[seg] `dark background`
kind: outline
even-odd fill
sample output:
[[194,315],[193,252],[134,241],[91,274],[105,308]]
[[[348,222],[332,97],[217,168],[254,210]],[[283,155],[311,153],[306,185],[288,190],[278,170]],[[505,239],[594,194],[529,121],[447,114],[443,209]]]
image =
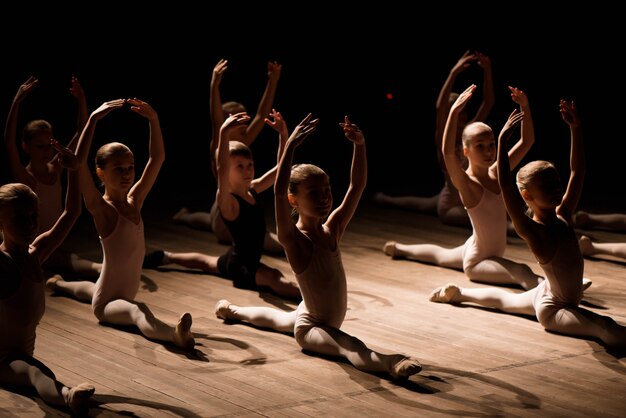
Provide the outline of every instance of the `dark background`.
[[[616,21],[620,15],[613,9],[572,9],[565,4],[551,4],[554,13],[527,4],[511,11],[445,4],[417,14],[409,2],[401,6],[391,2],[367,10],[346,8],[321,9],[313,4],[299,4],[297,11],[272,3],[216,9],[211,5],[170,5],[168,9],[112,4],[93,4],[93,13],[76,8],[47,10],[32,7],[19,14],[14,10],[3,13],[2,44],[3,80],[0,90],[0,114],[4,120],[18,86],[32,74],[40,78],[39,86],[22,105],[18,130],[30,119],[41,118],[51,121],[58,139],[68,141],[75,127],[75,102],[69,93],[71,75],[78,76],[86,92],[90,111],[109,99],[134,96],[149,102],[159,113],[166,144],[167,159],[145,208],[173,212],[181,206],[207,210],[214,199],[215,185],[209,166],[209,84],[213,67],[221,57],[230,61],[221,85],[222,101],[239,100],[254,114],[267,81],[267,60],[277,60],[283,67],[274,105],[284,116],[291,130],[309,111],[320,118],[319,129],[297,151],[296,160],[316,163],[330,174],[335,194],[342,196],[347,184],[352,148],[337,125],[347,113],[365,132],[368,149],[369,181],[365,199],[378,190],[396,194],[433,195],[443,183],[434,152],[435,101],[447,74],[466,49],[477,50],[492,57],[497,102],[487,122],[497,134],[514,106],[506,85],[520,87],[529,97],[535,123],[536,143],[526,159],[552,159],[563,174],[568,174],[569,130],[557,111],[559,98],[577,101],[583,125],[588,168],[581,206],[594,211],[626,211],[624,179],[622,82],[623,36]],[[147,154],[148,128],[145,120],[123,109],[108,116],[98,124],[93,149],[112,140],[124,142],[134,150],[139,176]],[[275,133],[267,126],[253,146],[258,174],[274,165],[277,142]],[[459,92],[475,81],[481,90],[482,71],[471,68],[458,79],[454,89]],[[4,152],[0,172],[2,183],[9,181]]]

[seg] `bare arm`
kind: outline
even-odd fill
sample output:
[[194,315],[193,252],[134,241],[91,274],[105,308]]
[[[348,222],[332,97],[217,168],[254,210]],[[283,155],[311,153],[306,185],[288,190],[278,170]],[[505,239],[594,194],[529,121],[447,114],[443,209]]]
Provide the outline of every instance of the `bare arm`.
[[521,125],[521,139],[509,150],[509,155],[511,169],[517,167],[535,142],[534,125],[527,97],[524,92],[517,88],[509,86],[512,100],[520,106],[520,110],[524,115]]
[[88,110],[87,103],[84,91],[77,77],[72,77],[72,87],[70,88],[70,92],[75,98],[77,102],[78,107],[77,116],[77,121],[76,132],[67,146],[72,151],[76,149],[76,145],[79,138],[87,121],[89,115]]
[[247,145],[252,144],[261,131],[264,125],[264,120],[271,110],[281,72],[282,66],[276,62],[268,62],[268,81],[265,90],[258,107],[257,112],[247,128],[244,136],[241,141]]
[[[281,114],[273,108],[270,117],[274,119],[265,118],[265,123],[270,126],[279,133],[279,144],[277,154],[277,161],[279,161],[289,136],[287,126]],[[258,178],[252,181],[251,186],[257,193],[264,191],[273,186],[275,179],[278,166],[276,164],[274,167]]]
[[462,162],[458,156],[456,150],[456,136],[458,120],[458,116],[472,96],[477,85],[471,85],[458,97],[452,106],[448,118],[444,131],[443,144],[442,150],[446,169],[453,184],[459,192],[466,207],[473,207],[481,197],[477,195],[479,186],[474,184],[465,171]]
[[146,102],[135,98],[126,100],[131,105],[130,110],[146,118],[149,122],[150,131],[149,144],[149,157],[141,177],[129,191],[129,198],[132,199],[138,210],[141,210],[146,197],[152,188],[155,182],[159,172],[165,160],[165,150],[163,137],[157,112]]
[[239,213],[239,208],[238,201],[232,196],[230,188],[230,162],[229,139],[231,132],[236,126],[247,122],[250,118],[245,112],[241,112],[234,115],[230,115],[224,122],[219,132],[217,152],[217,180],[218,184],[216,196],[218,206],[221,214],[225,219],[232,220],[236,219]]
[[8,161],[13,181],[22,183],[28,185],[31,189],[35,189],[36,185],[36,181],[21,163],[19,153],[17,146],[17,126],[19,107],[21,103],[35,87],[38,83],[38,79],[31,75],[18,89],[10,108],[6,123],[4,140],[8,156]]
[[339,243],[345,230],[355,212],[367,182],[367,164],[365,140],[362,131],[345,116],[344,123],[340,124],[347,139],[353,143],[353,152],[350,181],[348,189],[342,202],[330,215],[326,224],[333,233]]
[[478,52],[476,54],[478,64],[483,70],[483,100],[472,122],[475,121],[484,121],[486,120],[494,105],[495,101],[495,96],[493,78],[491,61],[489,57]]
[[65,207],[64,211],[51,229],[39,235],[32,244],[36,249],[39,262],[43,263],[67,237],[76,220],[80,215],[82,209],[81,196],[79,182],[78,160],[72,151],[58,143],[55,139],[51,143],[59,154],[59,162],[61,166],[69,168],[68,173],[68,184],[65,202]]
[[83,196],[87,208],[92,215],[97,207],[102,204],[102,197],[92,179],[88,167],[87,161],[96,125],[98,121],[114,109],[122,107],[125,103],[125,99],[118,99],[109,102],[105,102],[90,115],[78,141],[75,152],[78,162],[79,169],[81,172],[79,176],[80,190]]
[[[310,134],[316,129],[318,119],[312,119],[312,115],[308,114],[301,123],[296,126],[285,145],[285,149],[280,159],[274,187],[275,199],[275,210],[277,233],[280,243],[285,247],[287,254],[294,253],[294,248],[297,244],[296,234],[301,234],[292,220],[291,215],[291,206],[289,202],[288,190],[294,152],[297,146]],[[290,258],[290,262],[295,270],[294,263],[295,261]]]
[[570,138],[571,142],[570,161],[570,175],[566,191],[561,204],[558,208],[558,213],[566,219],[571,225],[571,218],[578,204],[582,191],[586,167],[580,122],[574,101],[570,102],[561,99],[560,104],[560,112],[563,119],[570,127]]
[[220,129],[225,120],[222,108],[222,102],[219,88],[223,74],[228,69],[228,61],[224,59],[220,59],[213,69],[210,87],[210,106],[211,128],[210,151],[210,157],[211,167],[214,175],[217,176],[216,161],[216,152]]
[[514,110],[510,115],[499,136],[498,142],[497,161],[496,159],[498,183],[501,189],[504,202],[508,213],[519,236],[528,241],[534,242],[532,239],[534,222],[525,214],[525,203],[519,194],[512,175],[509,158],[508,147],[508,141],[514,129],[524,119],[525,113]]
[[438,158],[440,158],[440,164],[444,164],[441,152],[444,131],[449,112],[450,107],[449,103],[450,99],[450,95],[456,79],[459,74],[469,67],[471,62],[477,59],[468,49],[454,66],[451,70],[440,91],[436,104],[436,120],[435,135],[436,147],[438,151]]

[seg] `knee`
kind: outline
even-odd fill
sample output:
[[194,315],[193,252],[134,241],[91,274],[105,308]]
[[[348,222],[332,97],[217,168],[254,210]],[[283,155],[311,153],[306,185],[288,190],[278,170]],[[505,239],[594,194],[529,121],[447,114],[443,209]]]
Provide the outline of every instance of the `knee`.
[[307,326],[296,326],[294,329],[294,336],[297,343],[301,348],[306,349],[308,345],[307,342],[307,336],[309,333],[311,329],[311,327]]

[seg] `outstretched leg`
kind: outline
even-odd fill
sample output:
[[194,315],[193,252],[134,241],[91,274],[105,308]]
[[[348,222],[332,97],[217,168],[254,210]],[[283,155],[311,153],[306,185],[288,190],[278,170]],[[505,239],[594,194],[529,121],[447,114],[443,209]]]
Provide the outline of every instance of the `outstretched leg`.
[[471,281],[489,284],[517,284],[526,290],[531,289],[537,286],[539,282],[543,280],[542,276],[535,274],[528,265],[516,262],[500,257],[492,257],[479,262],[471,267],[465,269],[465,273]]
[[433,215],[437,215],[437,206],[439,198],[439,194],[430,197],[412,196],[392,196],[379,192],[373,196],[374,201],[378,204],[397,208],[410,210]]
[[582,254],[587,256],[600,255],[609,255],[621,258],[626,259],[626,243],[601,243],[593,242],[588,236],[582,235],[579,240],[579,244]]
[[626,327],[618,324],[610,317],[597,314],[589,310],[579,307],[555,308],[553,304],[546,306],[542,304],[538,309],[537,317],[542,325],[547,330],[573,336],[592,337],[598,338],[609,346],[619,348],[626,348]]
[[224,299],[218,301],[215,307],[215,313],[217,317],[226,320],[234,320],[246,322],[259,327],[266,328],[285,333],[293,333],[294,329],[297,310],[287,312],[273,308],[265,307],[242,307],[235,305]]
[[20,353],[12,356],[4,362],[0,364],[0,381],[14,386],[33,387],[39,395],[47,404],[59,407],[68,406],[74,414],[81,415],[86,415],[88,408],[88,400],[93,394],[95,390],[92,385],[85,383],[79,385],[72,388],[66,386],[57,380],[53,372],[40,361],[24,353]]
[[301,299],[301,295],[299,287],[296,282],[290,281],[278,270],[261,263],[258,268],[255,277],[256,284],[260,287],[267,287],[274,293],[279,296],[291,299]]
[[299,327],[296,331],[296,340],[303,349],[325,355],[345,358],[356,368],[365,372],[384,373],[389,373],[393,379],[403,379],[417,373],[423,368],[417,359],[399,354],[382,354],[370,349],[360,340],[336,328],[327,326],[314,326],[312,327]]
[[93,296],[95,285],[95,283],[87,281],[67,282],[59,275],[55,275],[46,281],[46,286],[50,291],[69,295],[82,302],[91,303]]
[[450,249],[432,244],[425,244],[407,245],[398,243],[394,241],[389,241],[384,245],[383,250],[386,254],[396,258],[404,258],[440,266],[453,269],[462,270],[463,266],[463,253],[464,245]]
[[211,217],[209,212],[191,212],[186,208],[181,208],[173,217],[173,221],[179,223],[198,229],[211,231]]
[[599,228],[597,229],[612,230],[618,232],[626,232],[626,214],[614,213],[616,214],[593,214],[582,211],[577,211],[573,218],[574,226],[578,228],[588,229]]
[[120,325],[134,325],[138,327],[142,334],[148,338],[157,340],[170,342],[184,349],[193,349],[195,342],[190,329],[192,324],[192,316],[188,313],[183,314],[175,327],[169,325],[156,318],[149,308],[145,304],[126,300],[118,299],[110,302],[100,309],[96,308],[94,312],[96,316],[101,322]]
[[478,288],[464,288],[451,283],[434,290],[429,297],[429,301],[444,303],[454,303],[471,302],[482,306],[494,308],[507,313],[518,314],[535,315],[535,310],[533,304],[536,292],[536,288],[522,293],[514,293],[501,289],[492,287]]

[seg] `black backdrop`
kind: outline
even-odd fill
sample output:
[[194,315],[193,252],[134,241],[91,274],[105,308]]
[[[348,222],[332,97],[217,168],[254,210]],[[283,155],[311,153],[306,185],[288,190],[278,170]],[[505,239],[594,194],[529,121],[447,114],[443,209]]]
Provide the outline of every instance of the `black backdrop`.
[[[51,120],[60,139],[69,139],[74,129],[75,105],[68,91],[72,74],[78,76],[86,92],[91,111],[105,100],[121,97],[138,97],[150,102],[159,113],[166,141],[167,159],[147,206],[170,212],[183,205],[198,209],[209,208],[216,188],[208,166],[209,118],[209,83],[213,66],[222,57],[230,61],[222,83],[222,99],[241,101],[253,114],[266,84],[266,61],[275,59],[284,65],[274,105],[284,115],[291,129],[310,111],[321,120],[319,129],[298,151],[296,160],[317,163],[330,174],[335,193],[342,194],[347,183],[351,148],[337,125],[347,113],[366,133],[370,173],[367,194],[380,190],[395,194],[435,194],[443,182],[436,163],[434,144],[434,105],[440,88],[451,67],[467,48],[479,51],[491,56],[496,86],[496,105],[488,121],[497,133],[513,107],[506,85],[522,88],[531,100],[537,140],[526,160],[542,158],[554,161],[564,174],[568,168],[569,134],[557,111],[559,98],[576,100],[583,121],[588,170],[581,207],[596,210],[626,211],[622,145],[624,141],[621,81],[624,68],[618,64],[624,49],[618,27],[612,24],[619,14],[610,10],[561,10],[550,15],[543,9],[526,5],[513,12],[466,7],[451,14],[452,5],[441,5],[439,12],[415,13],[408,3],[402,7],[389,3],[374,9],[318,9],[301,3],[299,12],[271,3],[204,11],[212,5],[180,6],[161,9],[94,4],[95,13],[73,9],[53,11],[64,18],[52,20],[51,10],[31,9],[21,14],[4,10],[2,38],[3,81],[0,87],[0,114],[4,120],[16,89],[33,73],[41,83],[21,108],[20,127],[33,117]],[[95,145],[116,139],[133,148],[140,169],[147,153],[147,124],[138,116],[121,111],[106,117],[98,126]],[[253,147],[258,173],[275,162],[276,138],[267,126]],[[482,80],[480,71],[469,71],[458,80],[455,90],[460,92],[468,83]],[[8,181],[6,161],[3,153],[1,181]],[[10,30],[9,21],[19,29]]]

